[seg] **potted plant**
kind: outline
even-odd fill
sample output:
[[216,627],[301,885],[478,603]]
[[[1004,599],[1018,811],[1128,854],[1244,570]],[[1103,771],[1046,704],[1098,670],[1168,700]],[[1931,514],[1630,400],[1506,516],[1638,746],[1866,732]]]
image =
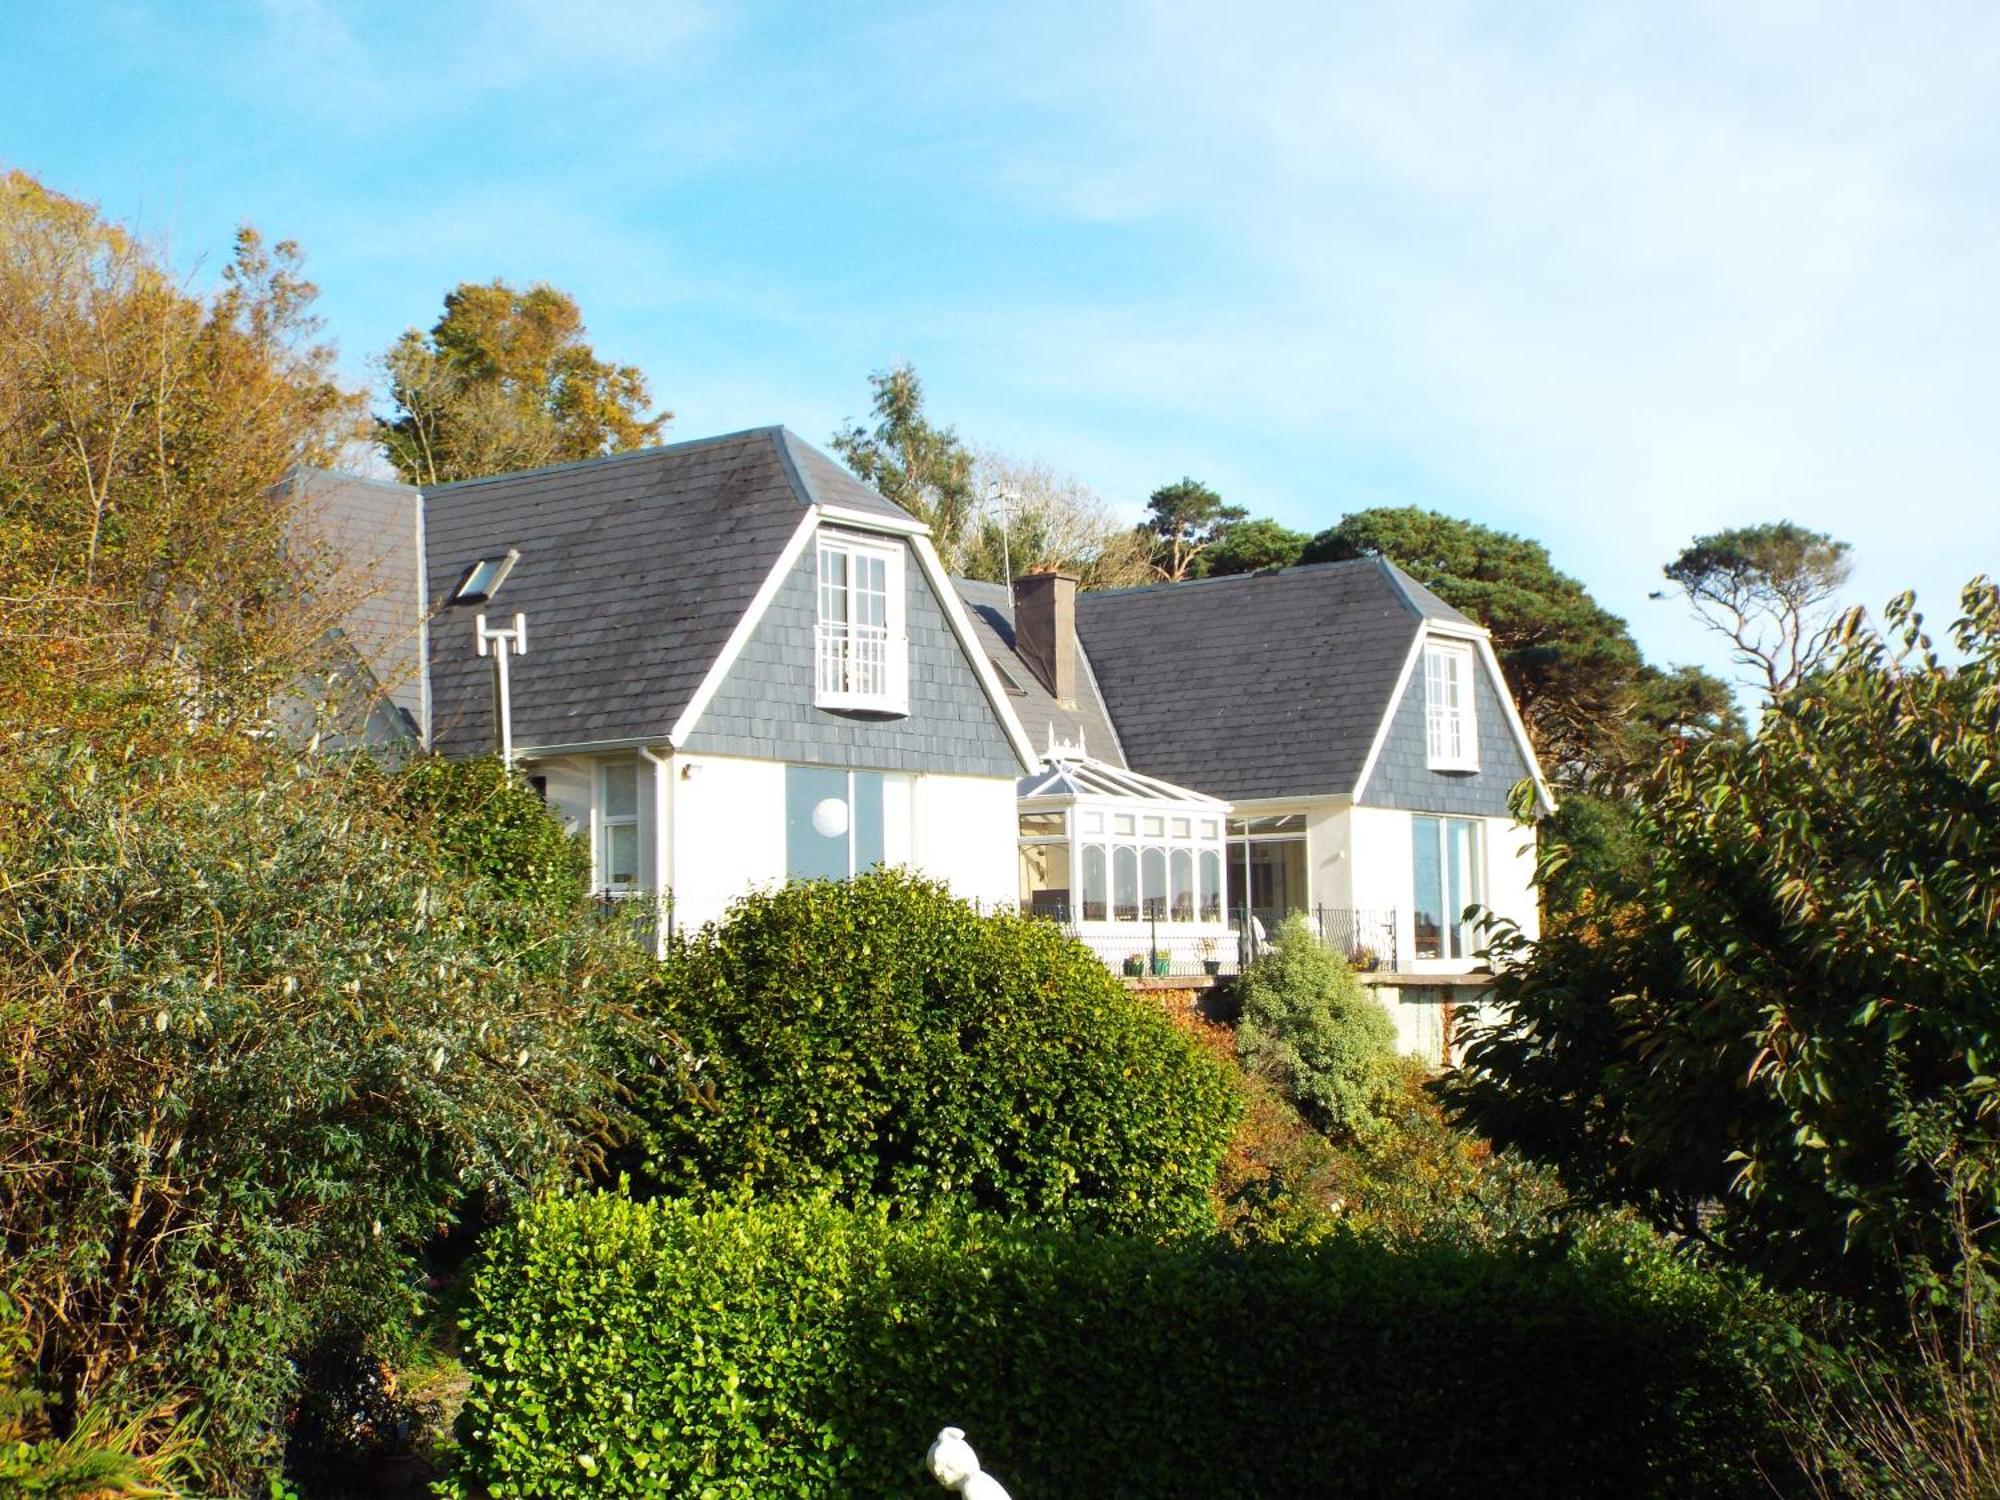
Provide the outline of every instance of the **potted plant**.
[[1145,959],[1143,955],[1136,953],[1127,956],[1123,962],[1123,972],[1126,977],[1141,977],[1145,971]]
[[1170,955],[1165,952],[1155,951],[1152,955],[1151,969],[1154,977],[1166,977],[1170,974],[1171,964]]
[[1371,972],[1378,968],[1380,961],[1379,956],[1373,948],[1364,944],[1357,944],[1348,951],[1347,958],[1350,968],[1357,972]]
[[1217,956],[1217,940],[1211,936],[1204,936],[1198,940],[1197,947],[1202,959],[1203,970],[1207,976],[1214,977],[1219,975],[1221,966],[1220,960]]

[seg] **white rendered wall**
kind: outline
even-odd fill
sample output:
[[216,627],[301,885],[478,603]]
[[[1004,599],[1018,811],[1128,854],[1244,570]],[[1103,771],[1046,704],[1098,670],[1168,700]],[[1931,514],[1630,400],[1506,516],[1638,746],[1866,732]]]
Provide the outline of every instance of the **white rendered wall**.
[[777,762],[707,755],[675,755],[670,764],[669,844],[676,927],[687,930],[717,919],[733,899],[757,887],[781,884],[786,877],[785,766]]
[[1348,910],[1373,904],[1355,899],[1350,805],[1344,800],[1311,807],[1306,813],[1307,868],[1310,905]]
[[[1357,806],[1349,816],[1354,906],[1361,908],[1394,908],[1398,915],[1399,966],[1406,971],[1450,973],[1485,967],[1484,959],[1417,961],[1411,957],[1414,950],[1411,812]],[[1502,817],[1481,819],[1482,905],[1518,923],[1531,938],[1539,934],[1538,901],[1532,881],[1536,840],[1535,831]]]
[[1515,921],[1530,940],[1539,936],[1539,903],[1533,880],[1537,843],[1534,827],[1524,827],[1507,818],[1485,818],[1487,893],[1485,904],[1500,916]]
[[[919,871],[944,881],[957,895],[989,906],[1014,904],[1018,899],[1016,784],[1012,779],[927,774],[913,778],[910,864]],[[894,845],[888,857],[895,862]]]

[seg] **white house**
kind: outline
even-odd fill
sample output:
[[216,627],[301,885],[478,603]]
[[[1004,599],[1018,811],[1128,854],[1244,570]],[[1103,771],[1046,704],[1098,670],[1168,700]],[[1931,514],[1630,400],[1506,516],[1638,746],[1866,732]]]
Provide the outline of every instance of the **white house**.
[[429,742],[444,754],[489,751],[496,743],[496,657],[478,654],[475,621],[525,621],[528,651],[508,659],[507,701],[515,759],[590,842],[597,883],[606,895],[659,899],[663,925],[706,923],[746,890],[795,878],[847,875],[879,863],[909,865],[988,905],[1012,901],[1016,885],[1015,784],[1036,759],[922,525],[785,429],[770,428],[425,490],[421,500],[429,599]]
[[[1056,918],[1125,972],[1231,972],[1295,912],[1350,958],[1396,1016],[1406,1048],[1442,1061],[1453,1007],[1479,1002],[1492,978],[1463,912],[1483,905],[1535,932],[1534,831],[1510,815],[1517,785],[1545,812],[1552,801],[1484,630],[1388,563],[1374,559],[1080,596],[1074,578],[1042,572],[1003,586],[947,579],[923,526],[793,434],[776,427],[425,490],[312,478],[319,514],[334,536],[382,531],[422,581],[411,632],[423,671],[399,684],[394,705],[425,743],[449,755],[493,750],[505,724],[515,759],[588,841],[600,892],[647,903],[664,932],[709,921],[749,888],[891,864],[933,874],[970,899]],[[387,674],[402,658],[361,639],[384,622],[358,620],[357,658]]]
[[[1106,766],[1226,809],[1224,920],[1242,950],[1297,912],[1354,959],[1396,1017],[1406,1048],[1442,1060],[1451,1008],[1477,1002],[1491,978],[1464,910],[1480,905],[1536,931],[1535,832],[1510,814],[1512,790],[1525,781],[1540,812],[1553,804],[1485,631],[1389,563],[1372,559],[1079,596],[1073,580],[1049,574],[1019,581],[1013,597],[989,584],[959,584],[989,650],[1014,669],[1004,675],[1029,734],[1081,747]],[[1109,959],[1133,949],[1153,952],[1155,911],[1184,912],[1171,842],[1143,822],[1124,832],[1070,827],[1079,931]],[[1108,906],[1090,880],[1105,858],[1136,870],[1138,902],[1122,900],[1115,872]],[[1163,930],[1178,971],[1212,929],[1173,920]],[[1048,841],[1050,831],[1024,801],[1021,839]],[[1202,894],[1195,915],[1211,914]]]

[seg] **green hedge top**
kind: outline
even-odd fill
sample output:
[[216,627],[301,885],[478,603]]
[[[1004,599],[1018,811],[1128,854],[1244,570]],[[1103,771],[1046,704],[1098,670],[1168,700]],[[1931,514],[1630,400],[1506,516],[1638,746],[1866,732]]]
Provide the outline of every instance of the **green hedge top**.
[[1755,1467],[1767,1430],[1738,1332],[1738,1304],[1714,1282],[1653,1251],[1499,1255],[1432,1248],[1401,1252],[1345,1235],[1310,1246],[1235,1250],[1214,1239],[1162,1241],[838,1207],[825,1200],[714,1208],[604,1196],[544,1202],[497,1240],[475,1282],[467,1345],[474,1384],[461,1423],[468,1486],[499,1496],[885,1496],[929,1493],[920,1465],[929,1439],[946,1423],[964,1427],[988,1468],[1019,1497],[1182,1496],[1605,1496],[1770,1494]]
[[1209,1193],[1239,1105],[1227,1070],[1184,1039],[1155,1007],[1126,991],[1088,951],[1045,921],[983,916],[938,885],[897,872],[875,872],[846,882],[807,882],[745,899],[671,958],[656,995],[661,1020],[694,1052],[705,1099],[689,1099],[678,1078],[643,1103],[651,1122],[645,1178],[673,1195],[744,1186],[788,1191],[825,1188],[847,1197],[878,1195],[908,1204],[945,1200],[996,1212],[1155,1231],[1212,1225]]

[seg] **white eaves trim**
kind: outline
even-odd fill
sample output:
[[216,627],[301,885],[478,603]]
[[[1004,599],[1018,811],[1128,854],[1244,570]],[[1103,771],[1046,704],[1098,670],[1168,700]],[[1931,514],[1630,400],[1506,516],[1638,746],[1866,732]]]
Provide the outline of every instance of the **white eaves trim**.
[[668,740],[676,747],[683,745],[728,675],[818,527],[819,516],[809,509],[787,542],[678,719],[668,731]]
[[893,517],[872,512],[822,503],[813,507],[814,511],[826,520],[841,524],[852,525],[869,530],[894,533],[902,535],[928,537],[928,526],[912,517]]
[[1492,648],[1490,634],[1481,627],[1427,620],[1417,629],[1351,795],[1359,802],[1372,776],[1410,682],[1422,660],[1424,646],[1430,636],[1471,643],[1489,675],[1511,733],[1536,788],[1538,804],[1545,815],[1554,813],[1556,804]]

